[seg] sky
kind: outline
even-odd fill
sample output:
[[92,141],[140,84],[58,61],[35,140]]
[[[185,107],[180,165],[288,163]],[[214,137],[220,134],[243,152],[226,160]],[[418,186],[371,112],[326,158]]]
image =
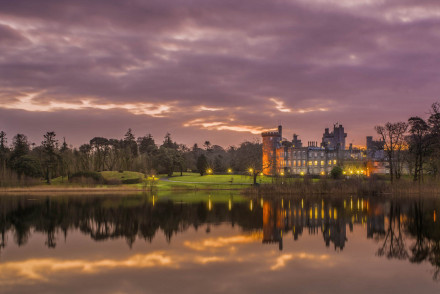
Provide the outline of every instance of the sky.
[[17,133],[25,133],[32,142],[40,143],[44,133],[52,130],[76,147],[94,137],[121,138],[130,127],[138,137],[151,133],[160,144],[166,132],[170,132],[174,140],[189,145],[206,141],[222,146],[237,145],[242,141],[261,139],[260,133],[282,124],[284,137],[290,140],[294,132],[304,141],[320,141],[325,128],[339,121],[348,133],[347,143],[365,145],[365,136],[375,134],[374,126],[389,121],[405,121],[411,116],[426,116],[432,103],[440,100],[440,0],[211,0],[93,0],[0,0],[0,129],[8,133],[9,141]]

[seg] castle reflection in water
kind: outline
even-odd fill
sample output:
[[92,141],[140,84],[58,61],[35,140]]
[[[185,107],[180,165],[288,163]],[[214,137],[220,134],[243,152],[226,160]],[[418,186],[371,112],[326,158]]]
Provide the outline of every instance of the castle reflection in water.
[[[60,241],[68,242],[69,236],[72,232],[79,232],[86,238],[101,242],[124,238],[130,249],[135,242],[152,242],[159,233],[163,233],[169,243],[176,234],[183,234],[191,228],[197,231],[203,227],[199,234],[208,234],[217,227],[238,227],[242,233],[261,236],[263,244],[268,244],[267,249],[276,244],[283,251],[283,240],[288,239],[299,240],[306,235],[322,236],[324,244],[340,252],[347,246],[354,246],[359,243],[349,243],[350,237],[361,241],[373,238],[378,247],[376,255],[392,259],[407,260],[412,263],[430,262],[434,268],[434,279],[440,278],[440,224],[436,217],[440,207],[440,199],[426,197],[396,198],[343,196],[339,197],[316,197],[267,199],[261,198],[247,199],[224,195],[218,198],[203,194],[200,201],[195,200],[186,203],[182,200],[176,201],[149,195],[50,197],[0,196],[0,256],[4,248],[12,243],[24,247],[34,234],[44,235],[45,245],[50,248],[55,248]],[[289,251],[296,248],[284,248]]]
[[79,231],[96,241],[125,238],[130,247],[137,240],[147,240],[151,243],[157,233],[162,231],[169,243],[174,235],[182,233],[191,227],[196,228],[206,225],[206,233],[210,233],[212,227],[227,223],[240,227],[243,232],[262,232],[262,243],[278,243],[279,250],[283,250],[283,238],[292,238],[297,241],[305,232],[311,235],[322,235],[326,246],[332,246],[339,251],[344,249],[348,241],[347,230],[352,232],[354,225],[366,228],[366,238],[387,239],[389,233],[405,233],[414,236],[419,236],[421,232],[437,242],[440,240],[440,226],[436,219],[436,212],[439,208],[439,200],[404,199],[394,200],[372,197],[338,197],[328,198],[314,197],[268,200],[262,198],[256,199],[235,201],[232,195],[227,200],[223,197],[221,201],[213,201],[210,195],[205,201],[189,203],[168,201],[154,196],[137,196],[124,197],[41,197],[34,199],[24,196],[0,197],[0,222],[1,238],[0,249],[8,243],[5,236],[9,233],[13,235],[13,239],[18,246],[25,245],[33,233],[39,232],[47,236],[46,246],[56,247],[58,233],[62,233],[66,239],[70,231]]
[[290,200],[267,201],[261,200],[263,211],[263,243],[278,243],[280,251],[283,249],[283,237],[292,234],[295,241],[303,234],[306,229],[309,235],[322,234],[326,246],[334,245],[335,250],[343,250],[347,241],[347,224],[350,231],[353,232],[353,224],[360,224],[366,226],[367,230],[367,238],[372,238],[374,234],[385,235],[385,209],[386,203],[372,203],[368,200],[361,198],[356,199],[350,198],[345,200],[323,201],[325,200],[310,202],[303,199],[294,201]]

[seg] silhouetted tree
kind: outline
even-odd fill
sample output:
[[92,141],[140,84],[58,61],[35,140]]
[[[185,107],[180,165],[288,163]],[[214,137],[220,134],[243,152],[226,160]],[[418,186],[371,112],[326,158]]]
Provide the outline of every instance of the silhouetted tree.
[[28,154],[30,150],[29,145],[30,145],[26,136],[22,134],[17,134],[13,139],[13,148],[10,159],[11,162],[20,157]]
[[0,170],[3,172],[5,172],[7,162],[9,153],[9,149],[7,146],[7,139],[6,134],[4,131],[0,131]]
[[96,171],[100,171],[105,170],[105,162],[106,156],[108,152],[108,145],[109,143],[107,138],[99,137],[94,137],[94,138],[90,140],[90,145],[92,149],[93,150],[94,150],[96,154],[95,159],[95,163],[94,167]]
[[59,156],[57,153],[57,148],[58,140],[55,138],[56,136],[55,132],[51,131],[52,132],[48,132],[44,135],[44,139],[42,142],[42,149],[44,156],[42,161],[42,165],[44,169],[45,178],[47,183],[50,184],[50,182],[56,166],[59,160]]
[[203,154],[202,154],[198,157],[197,161],[197,164],[196,164],[198,171],[202,177],[204,175],[208,167],[208,162],[206,156]]
[[250,173],[253,178],[253,184],[256,185],[257,183],[257,176],[263,171],[262,156],[262,145],[257,142],[251,142],[247,141],[240,144],[236,151],[237,156],[236,159],[240,170],[245,171]]
[[151,134],[148,134],[148,135],[141,137],[138,138],[137,141],[139,148],[139,152],[142,154],[147,154],[151,156],[152,155],[157,151],[157,147],[153,138]]
[[173,149],[178,149],[179,147],[177,143],[173,142],[172,138],[171,140],[171,134],[167,132],[164,138],[163,144],[160,146],[163,147]]
[[429,127],[427,123],[423,119],[419,117],[411,117],[408,121],[410,134],[407,138],[410,153],[414,156],[414,181],[421,181],[423,174],[423,168],[424,156],[426,155],[428,146],[428,141]]
[[404,143],[405,133],[408,127],[408,124],[404,122],[400,122],[392,123],[388,122],[383,126],[375,126],[375,130],[381,137],[384,143],[385,151],[387,155],[387,160],[389,165],[390,175],[390,179],[393,183],[394,177],[399,180],[401,173],[401,152],[404,147]]

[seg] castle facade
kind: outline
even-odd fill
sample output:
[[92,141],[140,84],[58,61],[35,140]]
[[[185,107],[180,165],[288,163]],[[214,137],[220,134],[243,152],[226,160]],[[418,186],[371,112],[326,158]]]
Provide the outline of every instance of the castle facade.
[[333,127],[331,133],[327,127],[323,134],[322,140],[320,145],[316,142],[308,142],[306,147],[298,138],[298,135],[294,134],[292,140],[283,139],[282,132],[282,126],[279,126],[277,131],[262,132],[263,146],[263,174],[268,175],[328,175],[335,166],[341,166],[346,165],[348,174],[363,174],[368,175],[373,169],[377,169],[372,162],[368,160],[368,152],[357,148],[353,148],[351,144],[346,149],[345,139],[347,135],[344,130],[343,126],[337,123]]

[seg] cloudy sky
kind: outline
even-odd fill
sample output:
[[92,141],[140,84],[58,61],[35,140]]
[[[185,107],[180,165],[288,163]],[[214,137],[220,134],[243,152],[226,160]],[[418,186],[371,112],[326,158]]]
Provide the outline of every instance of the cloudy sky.
[[130,126],[138,136],[151,132],[158,142],[168,130],[178,142],[189,144],[209,140],[214,144],[226,146],[258,138],[261,131],[283,124],[285,137],[290,139],[293,132],[298,133],[303,141],[320,140],[324,128],[338,122],[345,126],[349,143],[364,144],[365,136],[374,134],[374,125],[390,121],[406,120],[411,115],[425,115],[432,103],[440,99],[440,0],[213,0],[38,0],[0,0],[0,129],[6,131],[10,137],[19,132],[27,134],[32,141],[39,143],[44,132],[52,130],[72,144],[78,145],[98,136],[120,138]]

